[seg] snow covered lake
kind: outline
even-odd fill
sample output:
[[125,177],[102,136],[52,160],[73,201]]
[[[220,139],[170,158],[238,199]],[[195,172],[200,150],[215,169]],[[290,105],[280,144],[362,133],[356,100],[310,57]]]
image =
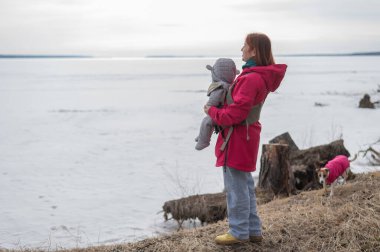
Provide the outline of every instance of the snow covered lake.
[[[133,241],[176,229],[176,222],[165,223],[160,210],[165,201],[192,194],[220,192],[223,188],[221,169],[214,167],[215,158],[212,146],[202,151],[196,151],[194,139],[198,133],[200,123],[204,115],[202,108],[207,99],[206,90],[211,80],[205,65],[214,63],[215,58],[145,59],[0,59],[0,248],[33,247],[38,248],[75,247]],[[276,62],[288,64],[288,71],[280,88],[268,97],[262,112],[262,144],[287,130],[300,148],[328,143],[342,137],[348,150],[353,154],[379,139],[380,109],[358,109],[358,103],[365,93],[370,94],[373,101],[380,100],[380,57],[277,57]],[[377,168],[366,166],[367,160],[361,157],[351,165],[354,172],[368,171]],[[239,67],[242,63],[239,59],[234,59]],[[325,106],[314,106],[318,102]]]

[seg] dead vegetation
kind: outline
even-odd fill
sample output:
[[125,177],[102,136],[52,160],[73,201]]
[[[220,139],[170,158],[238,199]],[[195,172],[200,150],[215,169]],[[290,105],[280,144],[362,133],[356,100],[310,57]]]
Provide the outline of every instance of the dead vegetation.
[[295,196],[274,200],[266,204],[257,206],[262,220],[264,240],[261,245],[250,243],[225,247],[214,244],[214,237],[227,231],[228,225],[226,221],[222,221],[202,227],[190,230],[182,230],[171,235],[143,240],[138,242],[119,245],[93,247],[82,249],[65,250],[65,252],[90,252],[107,251],[111,252],[132,251],[145,251],[149,252],[158,251],[262,251],[380,251],[380,172],[365,174],[358,174],[355,178],[344,185],[337,187],[333,198],[322,196],[323,190],[303,192]]
[[380,139],[378,139],[375,143],[371,144],[370,144],[368,148],[364,150],[360,150],[358,153],[360,156],[361,154],[363,158],[364,157],[368,159],[369,163],[370,164],[374,166],[379,166],[380,164],[380,151],[375,149],[377,147],[379,147],[380,143]]

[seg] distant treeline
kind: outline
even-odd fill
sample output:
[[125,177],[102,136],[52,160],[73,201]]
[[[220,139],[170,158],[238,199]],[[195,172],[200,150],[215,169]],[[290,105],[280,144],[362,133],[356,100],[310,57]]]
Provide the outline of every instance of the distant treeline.
[[282,54],[278,56],[296,57],[330,57],[335,56],[333,57],[340,56],[380,56],[380,52],[359,52],[355,53],[315,53],[297,54]]
[[89,58],[92,56],[76,55],[34,55],[12,54],[0,54],[0,58]]
[[[297,57],[323,57],[356,56],[380,56],[380,51],[378,52],[367,52],[345,53],[315,53],[293,54],[279,54],[276,56]],[[29,58],[33,59],[34,58],[94,58],[94,56],[82,55],[40,55],[18,54],[0,54],[0,58]],[[148,55],[144,58],[216,58],[222,56],[208,55],[152,55]],[[229,56],[233,58],[235,56]]]
[[[347,56],[380,56],[380,52],[359,52],[355,53],[314,53],[294,54],[279,54],[276,56],[297,57],[326,57]],[[210,55],[148,55],[144,57],[147,58],[217,58],[221,56]],[[224,57],[230,57],[232,58],[236,56],[228,56],[224,55]]]

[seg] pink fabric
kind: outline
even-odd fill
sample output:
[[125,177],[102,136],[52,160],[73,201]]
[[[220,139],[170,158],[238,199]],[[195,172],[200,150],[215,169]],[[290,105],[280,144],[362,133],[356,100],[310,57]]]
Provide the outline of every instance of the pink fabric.
[[220,148],[223,142],[222,133],[219,134],[215,148],[215,154],[217,158],[216,166],[226,166],[243,171],[251,172],[256,170],[256,163],[260,139],[261,126],[260,121],[248,126],[239,124],[246,119],[251,108],[256,105],[263,102],[269,93],[275,91],[279,86],[285,74],[287,66],[282,64],[274,64],[274,65],[245,68],[237,78],[232,92],[232,96],[234,103],[229,105],[225,104],[223,108],[210,107],[209,111],[209,115],[216,124],[224,126],[223,135],[227,136],[229,126],[234,125],[234,129],[225,151],[221,151]]
[[347,157],[343,155],[339,155],[329,162],[324,166],[329,169],[329,175],[326,181],[327,184],[331,184],[332,183],[349,168],[350,165]]

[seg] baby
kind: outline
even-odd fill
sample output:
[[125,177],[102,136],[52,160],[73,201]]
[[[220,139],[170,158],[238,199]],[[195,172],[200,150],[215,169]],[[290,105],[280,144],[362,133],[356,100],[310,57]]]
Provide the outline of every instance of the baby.
[[[233,82],[237,74],[239,74],[239,70],[236,69],[236,65],[232,59],[224,58],[220,58],[215,62],[214,66],[207,65],[206,68],[211,71],[212,75],[212,82],[209,87],[207,93],[209,97],[207,104],[209,106],[221,107],[224,103],[225,97],[230,86]],[[211,136],[213,132],[215,124],[209,116],[206,116],[203,120],[201,124],[199,136],[195,140],[197,143],[194,149],[200,150],[204,149],[210,145]]]

